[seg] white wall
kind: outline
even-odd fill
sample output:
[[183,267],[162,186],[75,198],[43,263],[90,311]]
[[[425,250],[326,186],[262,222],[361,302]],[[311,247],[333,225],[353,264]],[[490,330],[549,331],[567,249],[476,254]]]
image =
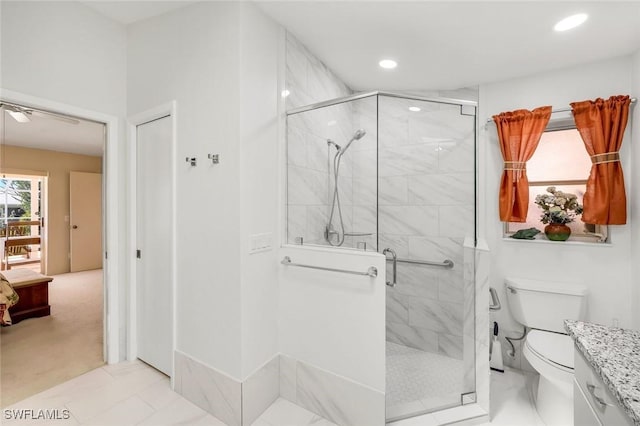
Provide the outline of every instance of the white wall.
[[[283,52],[278,52],[284,32],[270,19],[266,17],[252,3],[242,3],[240,21],[240,195],[240,228],[242,299],[242,379],[246,378],[259,367],[278,353],[278,267],[277,258],[281,233],[278,228],[281,222],[280,181],[281,154],[278,136],[279,74],[279,62]],[[249,254],[249,239],[252,234],[272,234],[273,250]]]
[[[636,278],[640,276],[640,238],[637,238],[640,231],[640,197],[636,196],[631,196],[629,201],[631,213],[632,233],[636,237],[632,238],[631,257],[631,265],[632,269],[631,276],[635,278],[631,283],[632,287],[632,327],[640,330],[640,281]],[[640,150],[638,147],[640,143],[640,109],[637,104],[631,107],[632,111],[630,118],[630,127],[632,131],[631,146],[635,149],[632,149],[630,173],[631,184],[629,190],[629,194],[638,194],[640,186]],[[630,94],[634,97],[640,97],[640,49],[632,57],[632,86]]]
[[125,75],[126,71],[126,34],[123,26],[101,15],[78,2],[60,1],[42,1],[28,2],[11,1],[2,3],[2,87],[8,89],[88,109],[120,116],[124,111],[126,99]]
[[[277,353],[277,271],[276,250],[249,254],[249,238],[253,234],[272,233],[274,248],[279,246],[279,219],[278,69],[279,27],[249,3],[219,2],[203,2],[128,27],[128,113],[133,114],[174,99],[177,105],[177,188],[178,206],[177,229],[177,349],[194,358],[239,380],[243,380]],[[220,154],[220,164],[214,166],[207,158],[207,153]],[[183,159],[196,156],[198,167],[189,167]]]
[[[123,26],[106,18],[80,3],[66,1],[37,2],[1,1],[1,35],[0,88],[71,106],[119,117],[120,145],[124,140],[124,118],[126,107],[126,32]],[[125,357],[126,326],[125,267],[120,267],[116,281],[120,283],[120,359]],[[118,231],[121,253],[110,252],[110,256],[119,257],[119,264],[125,266],[126,259],[125,244],[126,228],[122,227]],[[123,180],[118,179],[118,192],[123,196],[118,200],[120,223],[125,223],[125,188]],[[116,149],[120,169],[118,175],[123,176],[125,171],[124,151],[119,145]]]
[[[238,143],[239,79],[238,75],[239,53],[238,5],[230,3],[204,2],[128,26],[128,114],[133,115],[171,100],[176,100],[177,118],[177,270],[176,341],[177,349],[236,378],[241,377],[240,346],[240,265],[239,156]],[[206,157],[208,153],[220,154],[220,164],[213,166]],[[184,157],[198,157],[198,167],[189,167]]]
[[[486,238],[490,247],[492,257],[490,285],[498,289],[503,308],[492,317],[499,322],[503,330],[512,335],[522,329],[509,315],[503,283],[506,276],[544,279],[585,284],[589,290],[587,319],[594,322],[610,325],[615,317],[621,326],[629,328],[632,324],[633,303],[631,298],[633,285],[637,285],[631,274],[632,216],[625,226],[610,226],[611,245],[573,245],[562,243],[539,244],[523,241],[502,240],[503,227],[498,218],[498,189],[502,163],[495,128],[492,124],[485,126],[486,120],[494,114],[521,108],[531,109],[543,105],[551,105],[555,108],[567,108],[570,102],[622,94],[636,94],[631,85],[631,61],[629,57],[625,57],[493,84],[481,86],[480,95],[481,152],[480,159],[481,188],[480,221],[480,236]],[[628,126],[621,153],[628,199],[635,205],[635,194],[631,190],[631,133]]]

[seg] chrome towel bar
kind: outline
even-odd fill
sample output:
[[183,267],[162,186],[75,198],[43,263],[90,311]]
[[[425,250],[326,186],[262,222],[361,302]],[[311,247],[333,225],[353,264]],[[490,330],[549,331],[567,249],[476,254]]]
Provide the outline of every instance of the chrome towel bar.
[[[448,269],[454,268],[454,263],[451,259],[447,259],[442,262],[423,261],[419,260],[402,259],[398,258],[396,262],[403,263],[425,265],[441,267]],[[388,258],[387,261],[392,261],[392,259]]]
[[305,268],[321,270],[356,275],[373,277],[377,277],[378,273],[377,267],[370,266],[366,272],[362,272],[347,270],[332,268],[317,266],[294,263],[291,260],[290,256],[286,256],[282,259],[281,264],[291,266],[295,266]]

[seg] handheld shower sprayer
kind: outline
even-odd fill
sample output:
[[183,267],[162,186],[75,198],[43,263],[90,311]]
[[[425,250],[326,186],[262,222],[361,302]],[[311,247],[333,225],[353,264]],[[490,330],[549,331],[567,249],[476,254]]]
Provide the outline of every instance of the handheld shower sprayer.
[[[341,209],[338,187],[339,173],[341,158],[355,140],[358,140],[365,136],[366,132],[364,129],[358,129],[346,145],[342,147],[334,142],[330,139],[327,139],[328,146],[333,145],[337,151],[335,154],[333,161],[334,186],[333,191],[333,198],[329,220],[325,228],[324,236],[326,241],[333,246],[340,246],[343,244],[345,237],[345,231],[344,222]],[[333,223],[334,214],[337,212],[339,223],[339,231],[334,230]],[[333,236],[337,236],[337,242],[332,241]]]
[[363,129],[358,129],[344,148],[340,150],[342,154],[347,151],[347,150],[351,145],[353,142],[360,139],[366,135],[366,131]]

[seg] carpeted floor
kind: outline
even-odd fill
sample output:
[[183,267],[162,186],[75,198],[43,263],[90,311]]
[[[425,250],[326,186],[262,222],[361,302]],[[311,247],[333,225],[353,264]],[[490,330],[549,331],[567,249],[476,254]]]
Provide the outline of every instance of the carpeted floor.
[[102,270],[93,270],[59,275],[55,276],[49,287],[49,303],[51,307],[51,315],[47,317],[28,319],[8,327],[2,327],[0,333],[0,407],[4,407],[103,365],[103,283]]

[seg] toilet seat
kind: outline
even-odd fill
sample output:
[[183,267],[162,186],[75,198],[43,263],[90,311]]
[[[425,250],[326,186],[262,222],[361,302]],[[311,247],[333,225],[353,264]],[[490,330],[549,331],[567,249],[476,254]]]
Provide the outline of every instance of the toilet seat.
[[574,376],[573,361],[573,345],[570,337],[562,334],[537,330],[531,330],[525,340],[523,348],[523,355],[535,370],[542,376],[549,380],[560,383],[564,383],[567,386],[571,385]]
[[533,352],[544,360],[564,370],[573,371],[574,365],[574,346],[573,341],[568,335],[533,329],[527,334],[526,343]]

